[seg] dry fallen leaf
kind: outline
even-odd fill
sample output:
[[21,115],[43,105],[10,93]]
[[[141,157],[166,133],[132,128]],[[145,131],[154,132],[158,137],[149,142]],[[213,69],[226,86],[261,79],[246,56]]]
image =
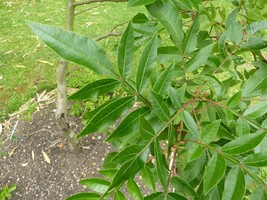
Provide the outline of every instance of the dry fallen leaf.
[[44,158],[46,162],[50,164],[51,163],[50,159],[46,153],[42,150],[42,153]]
[[28,164],[29,163],[22,163],[22,167],[26,167]]
[[33,161],[35,158],[35,154],[33,150],[32,151],[32,157]]
[[15,147],[14,147],[9,154],[9,158],[10,157],[14,154],[15,150],[19,147],[19,145]]

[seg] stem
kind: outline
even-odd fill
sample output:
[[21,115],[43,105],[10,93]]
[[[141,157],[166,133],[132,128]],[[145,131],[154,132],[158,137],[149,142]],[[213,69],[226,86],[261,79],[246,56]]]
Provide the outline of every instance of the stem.
[[237,165],[241,168],[249,175],[258,183],[261,184],[265,184],[265,182],[259,177],[252,172],[246,167],[236,159],[210,146],[199,141],[191,140],[183,140],[180,142],[191,142],[196,143],[202,146],[219,154],[224,157],[224,158]]
[[121,2],[128,2],[128,0],[88,0],[90,1],[78,2],[72,5],[75,6],[73,7],[89,4],[99,2],[118,2],[116,3]]

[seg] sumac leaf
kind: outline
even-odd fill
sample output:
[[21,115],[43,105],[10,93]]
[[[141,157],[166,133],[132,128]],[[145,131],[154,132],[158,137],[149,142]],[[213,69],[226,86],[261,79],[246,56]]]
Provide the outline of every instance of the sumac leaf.
[[256,167],[263,167],[267,166],[267,152],[263,152],[259,153],[256,153],[248,156],[244,158],[243,163],[245,165]]
[[246,135],[240,137],[234,140],[233,140],[226,144],[222,147],[222,151],[229,154],[239,154],[244,153],[255,148],[264,138],[267,132],[267,131],[260,131],[262,132],[253,133]]
[[246,187],[245,178],[243,172],[238,168],[232,168],[226,177],[225,183],[224,186],[224,190],[222,196],[222,200],[242,200],[245,193]]
[[108,188],[110,184],[110,182],[106,180],[98,178],[91,178],[87,179],[84,179],[80,181],[79,180],[80,184],[84,185],[88,188],[96,192],[101,193],[105,193],[105,192]]

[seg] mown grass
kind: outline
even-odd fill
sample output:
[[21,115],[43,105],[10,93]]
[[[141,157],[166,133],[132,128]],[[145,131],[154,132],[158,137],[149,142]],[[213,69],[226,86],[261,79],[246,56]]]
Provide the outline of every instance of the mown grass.
[[[65,24],[66,10],[66,1],[38,0],[11,0],[7,1],[0,1],[0,22],[1,26],[0,33],[0,42],[1,46],[0,53],[0,121],[6,118],[8,114],[15,111],[30,98],[38,92],[55,88],[55,74],[59,59],[55,54],[37,39],[27,26],[26,21],[29,20],[59,26],[64,28]],[[75,31],[93,38],[100,36],[108,32],[112,27],[129,19],[141,10],[138,8],[127,8],[126,3],[113,3],[109,2],[100,4],[96,3],[89,5],[85,5],[77,7],[77,12],[85,10],[93,6],[93,8],[76,16],[75,23]],[[68,76],[68,81],[69,87],[79,87],[92,80],[96,79],[96,75],[88,70],[78,67]],[[114,45],[120,39],[111,37],[99,42],[108,50],[110,55],[114,53],[112,50]]]

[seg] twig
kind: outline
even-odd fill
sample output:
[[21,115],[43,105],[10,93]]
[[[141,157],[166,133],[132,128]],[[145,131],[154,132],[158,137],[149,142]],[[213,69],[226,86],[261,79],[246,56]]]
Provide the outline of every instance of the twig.
[[112,32],[119,27],[124,25],[124,24],[128,23],[128,21],[124,21],[126,22],[123,22],[114,26],[115,27],[111,28],[111,30],[107,33],[103,35],[96,38],[94,39],[97,41],[104,39],[111,36],[119,36],[123,33],[119,32]]
[[106,34],[98,37],[94,39],[97,41],[107,38],[111,36],[119,36],[123,33],[119,32],[121,33],[117,32],[117,33],[110,32]]
[[75,17],[76,16],[83,13],[93,9],[96,8],[106,5],[107,4],[102,4],[100,5],[94,6],[87,9],[81,11],[77,13],[75,13]]
[[128,2],[128,0],[88,0],[90,1],[78,2],[73,4],[73,6],[78,6],[88,4],[99,2],[118,2],[116,3],[121,2]]
[[14,134],[17,127],[18,123],[19,120],[17,118],[17,120],[12,131],[9,139],[11,140]]

